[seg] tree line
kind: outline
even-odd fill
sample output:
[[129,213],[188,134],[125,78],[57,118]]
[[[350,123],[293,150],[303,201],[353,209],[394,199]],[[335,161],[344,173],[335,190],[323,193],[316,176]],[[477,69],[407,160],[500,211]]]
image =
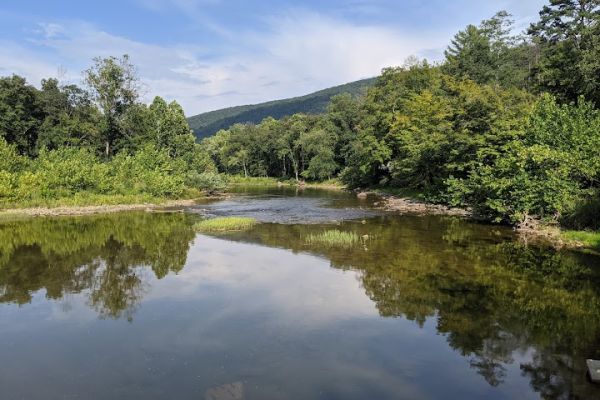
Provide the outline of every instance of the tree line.
[[95,58],[92,66],[84,72],[84,88],[71,84],[63,85],[55,78],[42,80],[40,90],[31,85],[21,76],[0,77],[0,203],[11,204],[32,202],[37,203],[77,196],[81,198],[97,196],[131,196],[178,197],[188,189],[210,188],[219,182],[212,173],[215,168],[210,158],[196,142],[179,104],[174,101],[169,103],[157,96],[149,106],[140,101],[141,85],[134,66],[126,55],[122,57]]
[[472,207],[481,216],[497,222],[519,223],[529,216],[566,222],[577,227],[600,228],[600,198],[598,189],[600,172],[600,0],[553,0],[540,11],[540,18],[523,34],[515,35],[511,15],[503,11],[477,25],[470,25],[455,35],[445,52],[445,61],[436,64],[410,57],[403,67],[385,68],[375,84],[361,96],[339,95],[332,99],[326,113],[319,115],[296,114],[279,120],[268,118],[257,124],[237,124],[201,142],[220,171],[235,174],[317,180],[338,177],[350,187],[392,187],[418,191],[429,201]]

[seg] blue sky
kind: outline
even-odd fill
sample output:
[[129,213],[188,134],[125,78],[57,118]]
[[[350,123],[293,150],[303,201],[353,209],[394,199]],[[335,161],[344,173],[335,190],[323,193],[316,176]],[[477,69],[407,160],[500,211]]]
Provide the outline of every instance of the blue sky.
[[503,8],[512,13],[519,29],[524,29],[534,19],[546,0],[349,0],[262,1],[224,0],[106,0],[101,1],[67,0],[4,0],[0,6],[0,75],[21,74],[37,86],[43,77],[57,76],[65,83],[81,83],[81,71],[89,66],[94,56],[130,54],[144,84],[144,98],[147,102],[155,95],[179,101],[189,115],[229,106],[254,103],[304,94],[330,86],[377,75],[383,67],[402,64],[409,55],[439,61],[452,35],[470,23],[476,24]]

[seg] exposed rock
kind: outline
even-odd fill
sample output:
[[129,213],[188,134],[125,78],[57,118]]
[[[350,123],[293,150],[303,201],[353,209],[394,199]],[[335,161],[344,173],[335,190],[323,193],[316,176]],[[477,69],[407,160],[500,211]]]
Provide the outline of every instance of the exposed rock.
[[405,198],[398,198],[390,196],[384,199],[383,206],[385,210],[398,212],[403,214],[424,215],[445,215],[465,217],[472,217],[472,211],[467,209],[449,207],[444,205],[432,204]]

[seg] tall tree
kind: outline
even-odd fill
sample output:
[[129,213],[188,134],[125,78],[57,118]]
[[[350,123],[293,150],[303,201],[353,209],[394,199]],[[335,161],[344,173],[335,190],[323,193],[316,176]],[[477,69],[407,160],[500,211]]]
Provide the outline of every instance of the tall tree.
[[176,157],[192,150],[194,141],[193,135],[185,117],[183,110],[177,102],[173,101],[167,104],[165,100],[157,95],[149,107],[151,121],[151,139],[156,143],[157,147],[167,149],[171,157]]
[[98,124],[100,116],[88,93],[75,85],[60,86],[58,79],[51,78],[42,80],[42,86],[38,96],[44,116],[37,141],[37,148],[56,149],[63,146],[88,146],[93,145],[97,142],[99,131]]
[[39,102],[37,89],[27,83],[25,78],[15,75],[0,78],[0,137],[5,139],[10,144],[14,144],[17,148],[20,154],[27,155],[35,155],[35,144],[37,140],[39,128],[43,117],[43,111]]
[[119,123],[128,108],[135,104],[139,96],[139,82],[135,68],[130,62],[128,55],[124,55],[120,58],[112,57],[104,58],[95,58],[93,66],[85,72],[85,81],[91,90],[97,104],[103,113],[105,125],[103,135],[103,152],[107,158],[112,154],[114,144],[118,141],[121,135]]
[[527,85],[527,79],[529,72],[529,54],[532,49],[531,44],[526,42],[522,36],[512,36],[514,24],[510,14],[505,11],[500,11],[491,18],[483,21],[478,27],[470,25],[463,31],[458,32],[445,52],[446,60],[443,68],[446,73],[458,77],[471,79],[481,84],[495,83],[507,86],[523,87]]
[[565,101],[575,102],[578,96],[582,95],[599,105],[600,101],[600,65],[597,61],[600,57],[600,41],[598,37],[600,30],[600,0],[551,0],[549,5],[545,6],[540,13],[540,20],[530,26],[528,33],[541,43],[541,59],[534,72],[537,82],[541,89],[554,93],[560,100]]
[[457,33],[445,53],[446,61],[444,68],[445,72],[455,76],[468,78],[474,80],[479,83],[485,83],[491,81],[494,76],[494,62],[491,49],[491,44],[489,38],[479,29],[473,25],[468,25],[465,30]]

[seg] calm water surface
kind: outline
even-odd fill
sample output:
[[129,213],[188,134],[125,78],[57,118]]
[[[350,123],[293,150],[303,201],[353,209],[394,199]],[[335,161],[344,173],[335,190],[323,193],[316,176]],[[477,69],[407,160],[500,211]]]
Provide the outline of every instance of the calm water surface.
[[[310,191],[248,190],[229,200],[201,205],[184,213],[137,213],[0,222],[0,399],[521,399],[600,399],[600,389],[585,379],[585,358],[600,357],[600,257],[526,246],[516,241],[509,230],[446,217],[402,217],[371,210],[372,200],[360,201],[345,193]],[[216,236],[196,234],[191,226],[204,215],[252,215],[264,221],[249,231]],[[350,230],[370,237],[351,249],[306,245],[305,236],[328,229]]]

